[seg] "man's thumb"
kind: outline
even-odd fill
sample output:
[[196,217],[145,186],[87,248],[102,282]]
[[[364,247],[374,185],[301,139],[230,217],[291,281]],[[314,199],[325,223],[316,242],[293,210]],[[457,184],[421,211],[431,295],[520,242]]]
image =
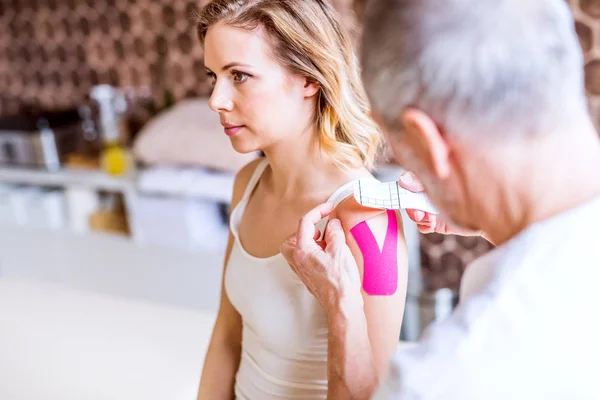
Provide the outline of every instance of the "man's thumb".
[[422,192],[424,189],[421,183],[412,172],[405,172],[400,178],[398,182],[404,188],[410,191],[415,192]]
[[345,243],[345,234],[342,227],[341,222],[337,219],[332,219],[327,225],[325,237],[325,241],[328,248],[334,248]]
[[280,251],[284,257],[285,258],[290,262],[293,260],[293,254],[296,247],[297,242],[296,235],[293,235],[287,239],[282,243],[280,247]]

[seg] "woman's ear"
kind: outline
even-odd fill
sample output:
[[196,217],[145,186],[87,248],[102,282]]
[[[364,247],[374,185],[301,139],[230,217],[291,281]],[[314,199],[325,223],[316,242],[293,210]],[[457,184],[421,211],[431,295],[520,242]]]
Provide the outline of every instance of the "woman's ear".
[[314,79],[310,78],[305,78],[304,90],[304,94],[305,98],[309,98],[314,96],[317,94],[320,89],[320,85]]

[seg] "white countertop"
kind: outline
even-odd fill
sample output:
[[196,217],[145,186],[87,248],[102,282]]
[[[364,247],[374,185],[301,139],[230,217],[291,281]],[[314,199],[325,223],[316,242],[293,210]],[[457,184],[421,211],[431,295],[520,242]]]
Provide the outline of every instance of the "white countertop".
[[57,285],[21,282],[0,279],[0,388],[0,398],[4,400],[185,400],[195,399],[205,353],[208,345],[215,316],[209,313],[188,310],[65,288]]
[[143,400],[189,400],[195,398],[204,357],[214,322],[219,300],[222,254],[187,253],[168,249],[141,247],[124,237],[98,234],[80,235],[68,233],[0,226],[0,399],[13,400],[55,399],[60,400]]

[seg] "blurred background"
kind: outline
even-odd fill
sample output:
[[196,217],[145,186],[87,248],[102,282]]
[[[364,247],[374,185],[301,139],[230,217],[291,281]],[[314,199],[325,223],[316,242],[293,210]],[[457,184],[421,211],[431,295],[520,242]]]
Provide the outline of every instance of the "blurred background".
[[[207,100],[210,90],[192,20],[193,13],[204,1],[126,0],[0,0],[0,281],[48,284],[86,292],[148,302],[213,315],[217,308],[231,190],[236,170],[259,154],[241,155],[233,152],[216,116],[208,109]],[[403,339],[416,340],[426,322],[446,315],[456,302],[456,294],[465,265],[492,248],[482,239],[435,235],[419,235],[412,224],[406,222],[411,274]],[[600,0],[570,0],[586,61],[586,83],[593,115],[600,117]],[[359,39],[364,0],[333,0],[355,38]],[[376,173],[381,180],[394,180],[402,173],[392,160],[381,161]]]

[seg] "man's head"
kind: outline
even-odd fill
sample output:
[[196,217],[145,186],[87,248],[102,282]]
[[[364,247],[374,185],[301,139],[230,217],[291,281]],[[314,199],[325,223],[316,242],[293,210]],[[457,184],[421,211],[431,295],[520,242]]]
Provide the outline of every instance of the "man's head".
[[474,227],[468,216],[469,197],[477,196],[483,182],[490,178],[496,161],[506,162],[506,146],[518,148],[548,136],[575,130],[578,124],[589,123],[583,83],[583,59],[568,6],[564,0],[372,0],[366,7],[362,54],[363,79],[376,117],[386,130],[389,141],[398,160],[422,180],[430,197],[445,213],[447,217],[459,224]]

